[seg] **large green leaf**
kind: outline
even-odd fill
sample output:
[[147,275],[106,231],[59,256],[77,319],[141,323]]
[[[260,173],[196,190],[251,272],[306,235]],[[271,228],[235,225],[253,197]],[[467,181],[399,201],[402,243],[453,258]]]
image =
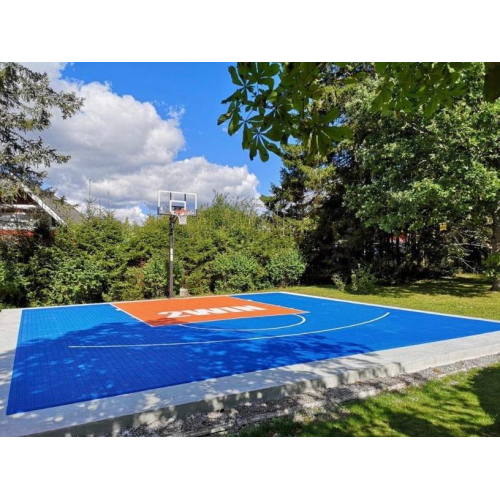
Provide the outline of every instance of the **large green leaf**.
[[243,84],[242,83],[235,67],[234,66],[230,66],[228,69],[229,72],[233,83],[235,85],[240,86]]
[[224,113],[218,117],[217,125],[220,125],[226,121],[231,118],[232,113],[230,112],[226,112],[228,113]]

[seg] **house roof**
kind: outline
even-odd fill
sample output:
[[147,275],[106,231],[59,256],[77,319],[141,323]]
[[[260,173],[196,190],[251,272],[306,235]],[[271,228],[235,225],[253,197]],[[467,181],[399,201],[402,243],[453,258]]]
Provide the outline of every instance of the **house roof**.
[[70,204],[63,199],[56,196],[52,191],[42,189],[38,187],[29,187],[16,179],[10,181],[16,183],[22,191],[34,201],[38,206],[52,217],[58,223],[65,225],[69,222],[83,222],[83,215],[77,210],[75,206]]
[[69,222],[83,222],[83,215],[72,205],[65,201],[64,199],[56,197],[51,191],[38,189],[37,190],[33,190],[21,183],[21,189],[27,193],[42,209],[48,213],[58,222],[62,224],[66,224]]

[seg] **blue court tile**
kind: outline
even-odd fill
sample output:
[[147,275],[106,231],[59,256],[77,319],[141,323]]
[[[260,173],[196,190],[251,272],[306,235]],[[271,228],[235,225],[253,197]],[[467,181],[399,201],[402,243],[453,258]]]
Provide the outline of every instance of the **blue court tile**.
[[7,411],[11,414],[186,383],[271,368],[476,335],[500,330],[500,322],[432,314],[280,293],[244,294],[246,299],[308,311],[300,315],[224,320],[202,323],[153,327],[137,320],[109,304],[29,309],[23,310]]

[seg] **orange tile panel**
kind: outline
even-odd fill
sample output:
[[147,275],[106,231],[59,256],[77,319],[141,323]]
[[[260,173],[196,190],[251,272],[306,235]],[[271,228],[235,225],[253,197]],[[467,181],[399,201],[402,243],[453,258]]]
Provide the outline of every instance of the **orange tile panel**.
[[174,299],[113,303],[114,306],[141,321],[153,326],[159,326],[177,324],[213,321],[228,319],[258,317],[296,314],[304,312],[299,310],[245,299],[227,296]]

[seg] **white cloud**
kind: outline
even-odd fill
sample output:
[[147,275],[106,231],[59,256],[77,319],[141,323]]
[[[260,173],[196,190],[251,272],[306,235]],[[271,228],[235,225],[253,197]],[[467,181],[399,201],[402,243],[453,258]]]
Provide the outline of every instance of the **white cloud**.
[[47,73],[52,83],[57,82],[60,78],[62,72],[67,65],[67,63],[61,62],[24,62],[20,63],[36,72]]
[[115,216],[122,220],[128,219],[130,222],[140,224],[144,222],[146,217],[140,206],[135,206],[130,208],[123,208],[115,209]]
[[124,175],[120,174],[114,174],[92,183],[92,193],[99,198],[106,199],[109,193],[113,205],[120,207],[136,203],[154,204],[156,200],[156,190],[165,189],[175,191],[197,192],[200,203],[209,203],[213,198],[214,192],[227,193],[233,196],[242,197],[256,197],[257,193],[258,180],[254,174],[249,173],[246,166],[239,167],[222,166],[208,162],[204,157],[196,157],[185,160],[169,163],[162,165],[149,165]]
[[258,198],[258,178],[244,166],[231,166],[212,163],[203,157],[195,157],[176,162],[176,158],[186,145],[181,128],[182,108],[171,108],[168,118],[161,118],[153,104],[136,100],[132,95],[117,95],[110,85],[96,82],[88,83],[60,79],[64,65],[60,63],[30,63],[29,66],[38,71],[47,71],[55,88],[73,91],[85,99],[84,107],[77,115],[67,120],[55,115],[51,127],[44,135],[44,139],[62,153],[72,155],[68,164],[52,166],[49,172],[48,182],[71,201],[83,204],[88,194],[88,181],[91,180],[92,194],[116,210],[116,216],[138,222],[145,216],[141,206],[152,206],[155,202],[157,189],[164,189],[197,192],[201,203],[209,202],[213,197],[213,191],[227,193],[232,196]]

